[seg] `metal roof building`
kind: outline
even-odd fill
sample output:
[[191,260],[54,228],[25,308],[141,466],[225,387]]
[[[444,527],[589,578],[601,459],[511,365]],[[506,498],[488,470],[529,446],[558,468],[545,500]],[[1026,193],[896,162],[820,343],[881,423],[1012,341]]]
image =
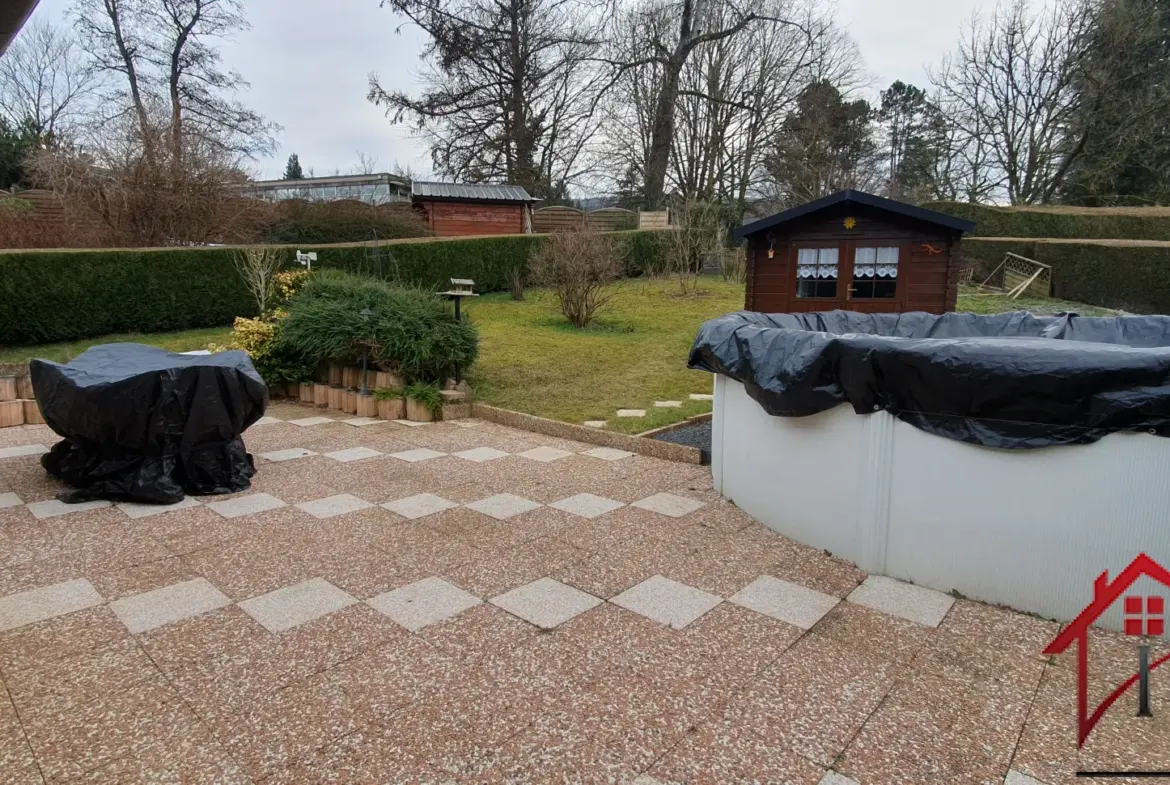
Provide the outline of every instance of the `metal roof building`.
[[533,197],[521,186],[480,184],[471,185],[437,182],[415,181],[412,186],[412,202],[423,213],[431,231],[438,236],[463,236],[532,233],[532,204],[541,201]]
[[528,204],[541,201],[529,195],[523,187],[516,185],[503,185],[481,184],[468,185],[442,182],[415,181],[412,186],[412,196],[417,201],[462,201]]

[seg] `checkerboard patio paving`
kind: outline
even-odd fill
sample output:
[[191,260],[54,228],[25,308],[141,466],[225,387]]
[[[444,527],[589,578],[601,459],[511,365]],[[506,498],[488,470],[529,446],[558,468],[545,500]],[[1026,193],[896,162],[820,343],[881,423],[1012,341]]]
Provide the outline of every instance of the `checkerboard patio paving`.
[[[1170,765],[1170,683],[1154,682],[1155,721],[1142,724],[1120,700],[1082,751],[1075,750],[1075,661],[1038,655],[1058,625],[878,577],[773,534],[713,494],[708,470],[473,421],[413,427],[322,418],[310,407],[275,405],[264,423],[245,434],[251,453],[301,457],[260,463],[252,490],[227,497],[192,499],[164,509],[122,504],[62,505],[37,460],[55,438],[44,425],[0,431],[0,782],[366,783],[618,782],[643,784],[776,782],[815,785],[935,783],[1073,784],[1075,769]],[[1121,681],[1132,669],[1127,641],[1102,631],[1092,640],[1103,672]]]

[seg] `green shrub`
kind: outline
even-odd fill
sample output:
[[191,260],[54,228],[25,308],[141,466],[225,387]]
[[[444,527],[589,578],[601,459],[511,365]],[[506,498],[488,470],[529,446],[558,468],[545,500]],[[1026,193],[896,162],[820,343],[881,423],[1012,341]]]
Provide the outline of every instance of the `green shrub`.
[[[229,325],[237,316],[255,317],[257,308],[234,267],[232,248],[205,247],[199,248],[22,251],[0,254],[0,345],[23,345],[84,339],[106,334],[134,332],[147,333]],[[382,244],[376,250],[367,245],[300,246],[300,250],[318,252],[314,270],[332,268],[438,291],[448,288],[450,277],[473,278],[478,292],[509,291],[518,259],[525,267],[533,252],[544,242],[545,235],[522,235],[460,240],[427,240]],[[627,244],[627,275],[639,275],[666,252],[660,231],[632,231],[610,233],[616,242]]]
[[977,225],[972,236],[985,237],[1086,239],[1123,239],[1170,240],[1170,215],[1146,213],[1120,214],[1054,212],[1010,209],[983,205],[953,202],[935,202],[922,205],[927,208],[972,221]]
[[440,389],[437,385],[423,382],[416,382],[408,385],[403,391],[403,397],[410,399],[426,407],[433,416],[439,416],[442,410],[443,401]]
[[977,284],[995,269],[1009,251],[1052,266],[1053,294],[1057,298],[1139,313],[1170,313],[1170,246],[1112,244],[1087,242],[1018,242],[990,239],[971,238],[964,240],[961,247],[964,256],[975,268],[973,279]]
[[477,334],[468,322],[457,322],[447,305],[436,294],[417,289],[396,288],[383,281],[325,270],[312,276],[289,302],[288,314],[278,333],[278,347],[307,365],[320,367],[329,364],[356,364],[367,355],[376,367],[396,373],[406,379],[427,382],[447,379],[456,363],[465,368],[473,363],[477,355]]

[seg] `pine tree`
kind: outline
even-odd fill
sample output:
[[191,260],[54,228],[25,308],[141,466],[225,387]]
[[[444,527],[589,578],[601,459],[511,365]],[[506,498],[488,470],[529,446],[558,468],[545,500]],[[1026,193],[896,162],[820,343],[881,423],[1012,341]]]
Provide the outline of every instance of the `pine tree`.
[[288,180],[295,180],[304,179],[304,174],[297,154],[294,153],[289,156],[284,173],[283,179]]

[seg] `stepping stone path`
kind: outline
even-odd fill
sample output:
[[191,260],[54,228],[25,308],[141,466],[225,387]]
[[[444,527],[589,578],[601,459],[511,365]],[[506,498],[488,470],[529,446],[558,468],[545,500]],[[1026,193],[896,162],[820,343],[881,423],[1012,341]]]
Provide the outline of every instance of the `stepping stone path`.
[[640,418],[646,416],[646,410],[642,409],[618,409],[615,415],[620,418]]
[[590,421],[584,421],[583,425],[587,427],[596,428],[603,428],[607,426],[607,421],[601,420],[592,420]]
[[657,408],[677,408],[682,406],[682,401],[656,401],[653,405]]

